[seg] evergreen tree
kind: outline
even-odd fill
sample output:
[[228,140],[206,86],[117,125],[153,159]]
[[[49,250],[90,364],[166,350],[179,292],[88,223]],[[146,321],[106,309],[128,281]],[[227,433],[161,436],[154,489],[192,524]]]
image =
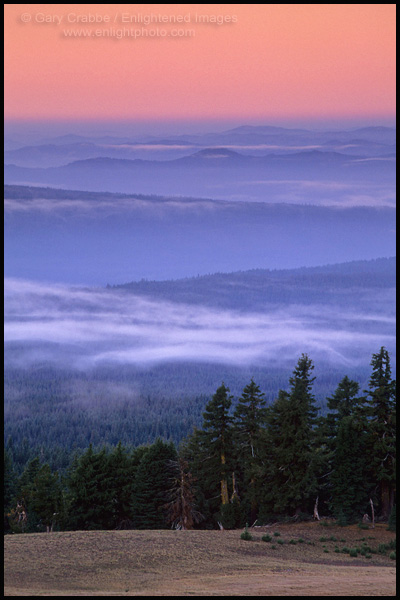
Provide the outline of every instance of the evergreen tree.
[[354,416],[344,416],[340,421],[337,434],[334,441],[334,449],[331,464],[330,485],[331,498],[329,505],[335,517],[344,519],[346,523],[357,522],[366,511],[369,499],[366,472],[367,463],[365,454],[366,448],[365,420]]
[[91,444],[86,452],[76,459],[69,471],[67,482],[69,490],[69,504],[68,508],[69,518],[69,526],[73,529],[113,529],[115,526],[113,509],[112,505],[113,491],[110,484],[111,480],[109,469],[109,464],[105,449],[95,453]]
[[293,374],[289,381],[291,387],[289,392],[280,391],[278,398],[269,410],[268,419],[269,428],[267,442],[269,453],[268,470],[266,474],[268,484],[265,495],[268,507],[278,514],[286,514],[291,512],[295,514],[311,510],[310,499],[314,499],[318,488],[318,482],[317,478],[320,460],[316,451],[316,437],[315,428],[317,411],[311,391],[315,377],[311,377],[311,373],[314,368],[312,362],[307,355],[303,354],[299,360]]
[[38,472],[33,481],[29,497],[28,510],[30,509],[34,511],[41,523],[47,531],[51,531],[55,523],[63,520],[63,502],[62,491],[59,477],[57,472],[52,473],[49,464],[44,464]]
[[112,522],[115,528],[124,529],[132,527],[132,502],[134,483],[133,483],[135,471],[134,464],[125,447],[119,442],[118,444],[108,456],[108,469],[110,490],[112,490],[111,499]]
[[396,404],[395,400],[396,390],[396,383],[391,377],[390,357],[388,351],[382,346],[380,351],[372,356],[371,364],[372,371],[367,392],[365,413],[368,420],[368,458],[370,462],[370,477],[380,503],[380,511],[383,518],[388,519],[394,503],[395,482],[396,432]]
[[232,401],[232,396],[228,395],[229,389],[222,383],[213,396],[211,401],[207,404],[203,417],[203,441],[207,451],[206,466],[209,471],[219,475],[220,485],[220,500],[222,505],[229,504],[228,479],[229,475],[232,471],[233,462],[232,433],[232,418],[229,413]]
[[[326,416],[318,418],[317,436],[321,461],[320,494],[320,501],[327,501],[337,516],[339,510],[337,485],[340,485],[339,481],[340,477],[339,472],[344,473],[344,469],[337,457],[342,451],[347,452],[342,447],[342,443],[346,444],[346,437],[342,435],[338,439],[338,433],[343,420],[350,418],[350,421],[346,425],[351,433],[348,452],[352,453],[354,446],[353,438],[357,435],[357,431],[362,432],[363,428],[358,426],[354,428],[350,425],[351,419],[355,419],[354,425],[361,417],[361,411],[365,398],[359,396],[359,384],[345,376],[340,382],[332,396],[327,398],[327,406],[330,411]],[[343,513],[343,519],[351,518],[348,510]],[[365,491],[367,487],[365,479],[361,483],[361,489]],[[361,471],[365,477],[365,464]],[[354,499],[354,507],[359,505]],[[365,463],[365,454],[362,462]],[[349,499],[348,504],[353,506]],[[353,509],[349,512],[354,513]]]
[[173,475],[173,469],[170,462],[177,460],[177,455],[175,447],[172,443],[165,443],[161,439],[157,439],[155,443],[148,447],[143,453],[139,464],[136,471],[133,494],[132,507],[134,527],[140,529],[161,529],[167,527],[167,510],[165,506],[168,499],[168,492],[171,487],[171,479]]
[[217,521],[221,521],[226,528],[232,521],[231,508],[229,500],[229,490],[231,483],[231,477],[235,467],[232,440],[232,418],[230,414],[232,398],[229,394],[229,389],[222,383],[206,406],[203,415],[203,429],[194,429],[194,433],[181,446],[182,456],[188,461],[190,469],[197,481],[196,502],[199,510],[205,517],[204,526],[209,527],[215,527]]
[[11,503],[14,498],[16,490],[16,477],[11,453],[4,447],[4,490],[3,488],[4,496],[4,512],[7,512],[11,507]]
[[260,480],[262,468],[262,455],[265,442],[265,426],[266,412],[264,395],[253,380],[245,387],[234,412],[234,442],[237,465],[235,470],[236,476],[241,478],[242,488],[239,495],[242,503],[250,505],[250,510],[245,521],[249,519],[252,524],[257,517],[260,495]]

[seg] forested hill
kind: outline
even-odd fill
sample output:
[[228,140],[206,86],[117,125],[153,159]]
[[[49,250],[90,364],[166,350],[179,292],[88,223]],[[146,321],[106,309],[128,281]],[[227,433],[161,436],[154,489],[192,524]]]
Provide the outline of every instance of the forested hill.
[[385,292],[394,290],[396,283],[396,257],[391,257],[306,268],[280,270],[258,269],[228,273],[220,273],[176,280],[158,281],[149,281],[145,280],[107,287],[114,289],[126,290],[135,294],[169,301],[241,310],[260,310],[270,304],[317,304],[347,306],[360,302],[366,308],[372,291],[375,303],[382,291],[382,302],[386,299]]

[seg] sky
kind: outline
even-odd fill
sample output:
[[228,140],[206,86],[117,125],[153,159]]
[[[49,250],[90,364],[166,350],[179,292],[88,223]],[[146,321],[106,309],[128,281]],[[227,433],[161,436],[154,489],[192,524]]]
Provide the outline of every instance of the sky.
[[384,124],[395,120],[395,4],[60,4],[5,4],[5,118],[7,122],[43,121],[87,122],[198,123],[216,121],[230,123],[302,123],[311,121],[354,120]]

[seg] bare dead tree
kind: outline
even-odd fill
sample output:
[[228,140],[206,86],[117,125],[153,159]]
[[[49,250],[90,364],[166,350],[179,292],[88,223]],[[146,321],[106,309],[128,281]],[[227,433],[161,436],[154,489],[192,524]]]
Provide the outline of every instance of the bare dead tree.
[[317,497],[315,503],[313,515],[313,518],[319,521],[320,519],[318,512],[318,503],[319,497]]
[[200,522],[204,517],[200,512],[195,509],[195,504],[193,488],[193,483],[195,479],[188,470],[188,463],[180,457],[178,461],[172,461],[176,471],[176,475],[173,478],[171,487],[169,491],[169,496],[170,500],[164,506],[167,510],[167,519],[171,524],[173,528],[184,530],[192,529],[194,524]]
[[375,518],[374,509],[374,505],[371,497],[370,499],[371,510],[372,518],[372,528],[374,528]]

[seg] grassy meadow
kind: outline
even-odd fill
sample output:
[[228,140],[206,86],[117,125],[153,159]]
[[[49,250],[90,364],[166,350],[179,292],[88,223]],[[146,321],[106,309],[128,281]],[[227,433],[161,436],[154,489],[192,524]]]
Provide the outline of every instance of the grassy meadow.
[[281,524],[249,529],[253,539],[248,541],[241,539],[242,530],[218,531],[176,531],[172,530],[120,531],[84,531],[43,533],[5,536],[5,596],[193,596],[388,596],[395,595],[395,561],[392,556],[395,536],[384,524],[377,524],[375,528],[361,529],[357,526],[340,527],[333,524],[327,526],[314,522],[293,524]]

